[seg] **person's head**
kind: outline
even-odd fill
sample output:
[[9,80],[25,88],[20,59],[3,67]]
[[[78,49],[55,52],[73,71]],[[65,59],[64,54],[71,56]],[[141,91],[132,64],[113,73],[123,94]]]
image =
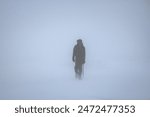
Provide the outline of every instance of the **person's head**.
[[77,44],[82,45],[83,44],[81,39],[78,39],[77,42]]

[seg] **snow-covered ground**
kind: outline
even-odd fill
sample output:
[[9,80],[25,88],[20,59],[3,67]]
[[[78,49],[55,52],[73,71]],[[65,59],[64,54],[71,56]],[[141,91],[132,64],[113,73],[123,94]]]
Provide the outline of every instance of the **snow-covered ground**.
[[[71,67],[62,66],[57,69],[43,64],[39,64],[40,68],[37,68],[37,64],[30,63],[22,65],[18,65],[14,64],[11,69],[9,65],[5,71],[0,74],[4,77],[1,77],[0,93],[1,91],[0,99],[150,99],[149,88],[150,90],[149,80],[150,76],[149,69],[150,64],[145,62],[140,64],[130,62],[126,63],[114,63],[110,65],[109,64],[105,65],[103,64],[99,66],[95,66],[95,68],[86,68],[87,66],[85,65],[85,71],[84,76],[82,80],[75,79],[73,69],[72,71]],[[47,69],[43,68],[47,66]]]
[[[146,0],[134,0],[130,1],[110,0],[102,1],[104,0],[87,0],[83,1],[79,0],[57,0],[44,0],[40,1],[32,0],[34,1],[27,0],[23,1],[13,0],[5,0],[4,2],[0,1],[0,16],[1,14],[0,24],[0,99],[150,99],[150,57],[149,48],[150,40],[150,14],[150,3]],[[73,46],[75,45],[78,38],[82,38],[86,49],[86,63],[84,66],[84,76],[82,80],[75,79],[74,69],[74,65],[72,61],[72,54]]]

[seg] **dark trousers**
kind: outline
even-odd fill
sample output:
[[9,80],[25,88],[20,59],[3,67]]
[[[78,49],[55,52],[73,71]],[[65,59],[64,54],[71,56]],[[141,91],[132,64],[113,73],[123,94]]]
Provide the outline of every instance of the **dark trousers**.
[[76,75],[77,78],[81,78],[82,72],[82,64],[80,63],[75,63],[75,67],[74,67]]

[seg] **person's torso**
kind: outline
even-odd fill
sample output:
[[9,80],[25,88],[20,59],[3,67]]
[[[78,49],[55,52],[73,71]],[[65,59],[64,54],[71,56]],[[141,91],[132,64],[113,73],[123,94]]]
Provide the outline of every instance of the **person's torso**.
[[84,46],[82,45],[76,45],[75,48],[75,53],[76,59],[82,59],[84,56]]

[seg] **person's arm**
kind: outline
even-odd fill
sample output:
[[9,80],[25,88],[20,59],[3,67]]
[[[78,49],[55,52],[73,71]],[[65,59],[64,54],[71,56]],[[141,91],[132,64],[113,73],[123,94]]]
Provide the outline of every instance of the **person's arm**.
[[75,46],[73,49],[72,61],[74,62],[75,60]]
[[83,63],[85,63],[86,54],[85,47],[83,49]]

